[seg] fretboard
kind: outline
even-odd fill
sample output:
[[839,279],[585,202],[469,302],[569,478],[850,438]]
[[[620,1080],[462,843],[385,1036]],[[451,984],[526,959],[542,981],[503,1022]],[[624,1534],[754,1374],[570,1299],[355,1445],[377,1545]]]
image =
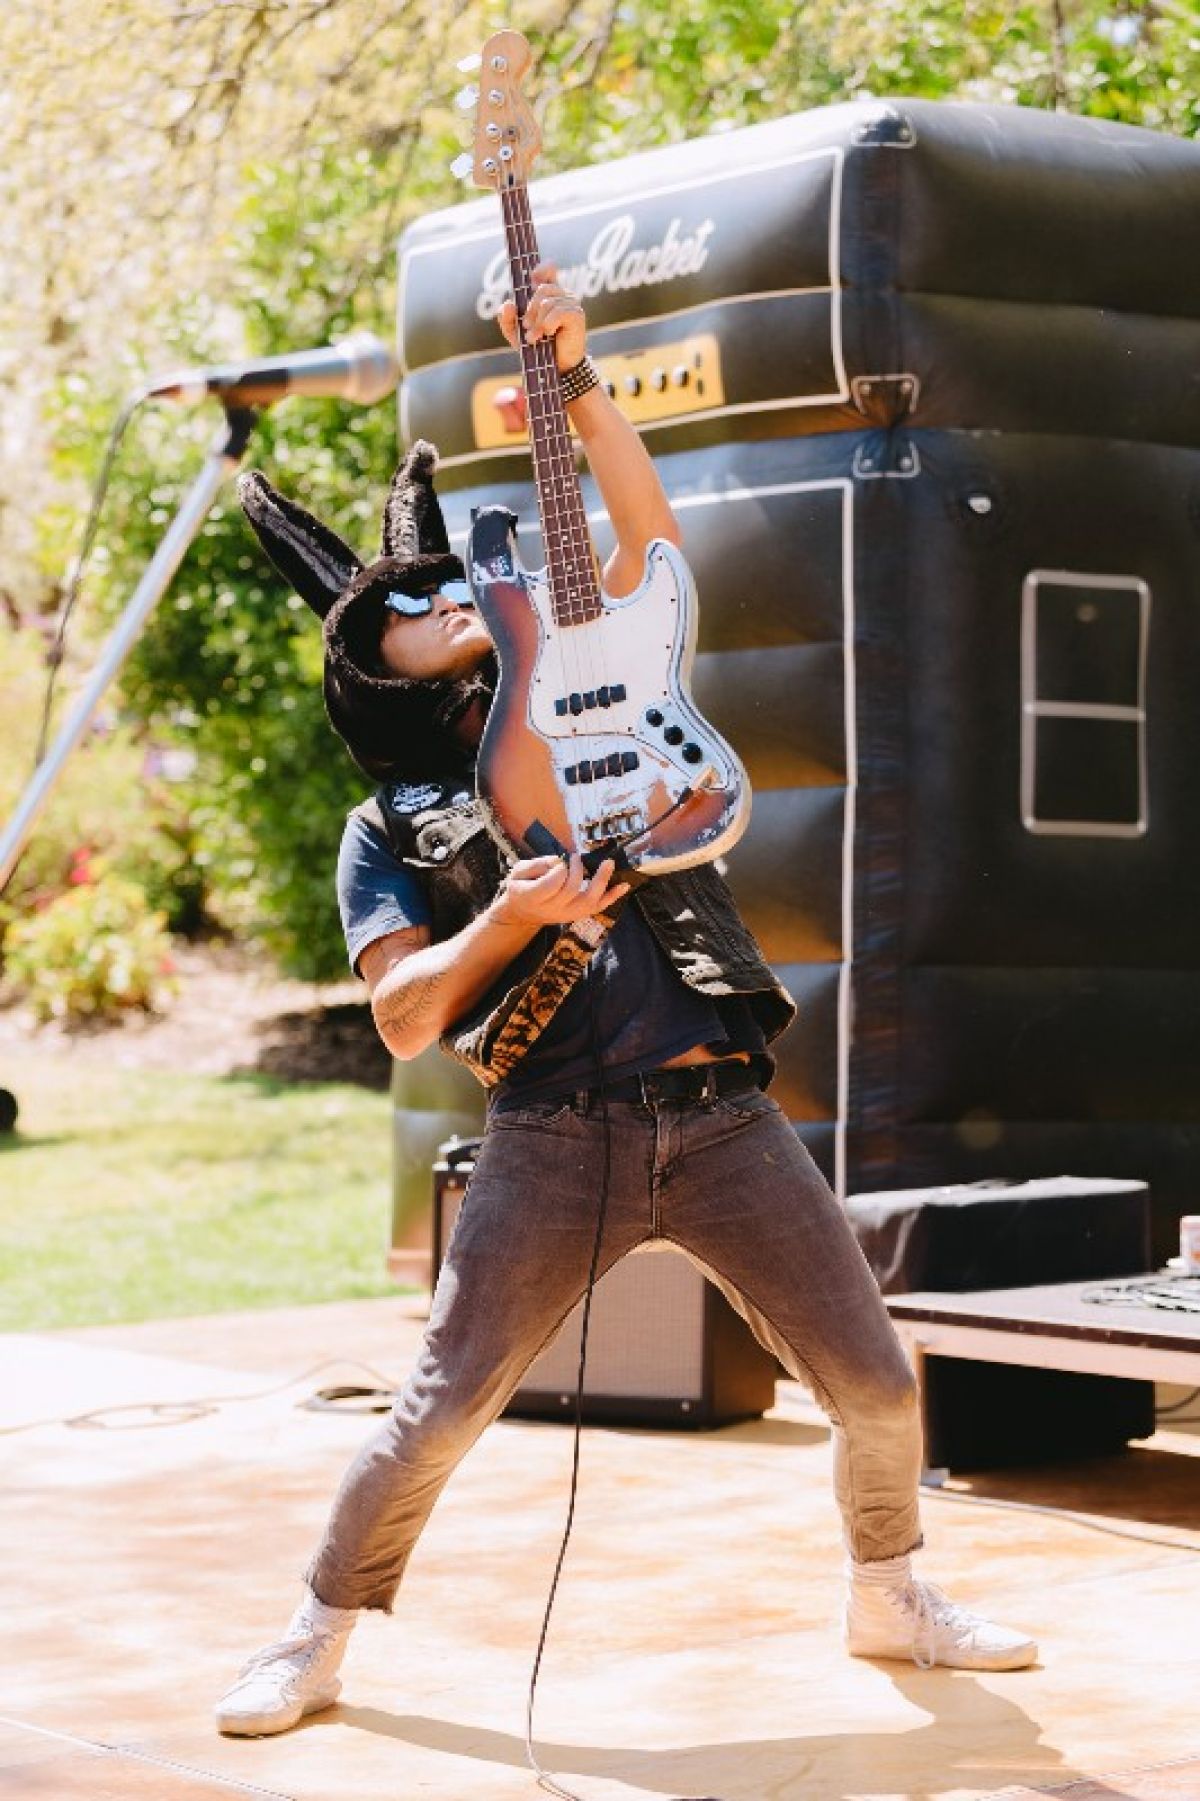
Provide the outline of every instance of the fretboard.
[[[561,627],[586,622],[602,612],[594,558],[560,386],[553,341],[545,338],[531,345],[521,338],[520,347],[536,486],[555,621]],[[518,320],[522,320],[531,295],[530,272],[540,260],[525,184],[515,182],[499,190]]]

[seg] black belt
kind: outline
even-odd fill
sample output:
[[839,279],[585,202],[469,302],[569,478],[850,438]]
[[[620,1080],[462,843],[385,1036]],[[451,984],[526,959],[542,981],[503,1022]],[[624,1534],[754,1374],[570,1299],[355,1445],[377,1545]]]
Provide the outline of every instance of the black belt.
[[[654,1100],[687,1100],[710,1101],[721,1095],[731,1095],[761,1088],[763,1084],[754,1065],[736,1061],[723,1061],[667,1068],[642,1072],[605,1085],[604,1092],[608,1100],[650,1103]],[[596,1088],[588,1092],[599,1099],[600,1090]]]

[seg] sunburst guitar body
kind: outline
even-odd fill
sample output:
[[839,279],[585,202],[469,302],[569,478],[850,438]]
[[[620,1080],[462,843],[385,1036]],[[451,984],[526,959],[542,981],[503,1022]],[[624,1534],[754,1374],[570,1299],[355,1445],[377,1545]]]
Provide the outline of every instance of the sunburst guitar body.
[[548,848],[547,831],[561,847],[579,850],[593,863],[607,853],[647,875],[663,874],[719,856],[739,839],[749,819],[750,786],[738,757],[697,711],[687,688],[696,642],[697,608],[694,584],[685,560],[674,546],[658,538],[647,547],[643,580],[630,595],[616,599],[599,589],[588,618],[559,625],[550,574],[525,570],[517,553],[511,513],[495,507],[479,513],[468,541],[467,566],[477,604],[496,645],[502,675],[480,745],[477,780],[494,831],[522,855]]

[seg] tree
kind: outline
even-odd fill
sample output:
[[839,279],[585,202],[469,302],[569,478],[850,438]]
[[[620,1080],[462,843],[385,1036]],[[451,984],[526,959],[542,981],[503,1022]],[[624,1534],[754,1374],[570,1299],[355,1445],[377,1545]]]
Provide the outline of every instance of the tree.
[[[467,135],[450,97],[463,80],[453,65],[505,19],[487,0],[9,0],[0,13],[0,63],[9,74],[0,116],[0,336],[5,404],[0,453],[0,592],[11,615],[55,617],[85,498],[117,400],[146,370],[320,342],[358,325],[389,332],[396,232],[413,216],[459,197],[447,167]],[[671,0],[541,0],[521,16],[538,58],[530,92],[544,119],[546,172],[868,93],[968,99],[1070,109],[1190,135],[1200,127],[1200,19],[1190,0],[810,0],[800,9],[781,0],[698,0],[682,9]],[[315,975],[342,965],[327,872],[340,816],[362,785],[320,718],[318,637],[307,614],[271,580],[234,507],[217,509],[131,663],[121,694],[130,720],[195,745],[201,758],[193,797],[211,872],[233,919],[258,923],[291,965]],[[253,454],[362,550],[370,546],[395,452],[391,413],[311,404],[262,420]],[[121,463],[80,622],[85,644],[127,595],[213,430],[209,415],[144,416]]]

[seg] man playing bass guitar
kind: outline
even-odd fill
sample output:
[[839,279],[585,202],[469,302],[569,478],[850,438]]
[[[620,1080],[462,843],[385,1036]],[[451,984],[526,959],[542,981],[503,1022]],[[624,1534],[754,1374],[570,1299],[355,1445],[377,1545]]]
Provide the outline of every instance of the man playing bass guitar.
[[[608,1184],[596,1276],[646,1240],[669,1240],[705,1269],[769,1349],[811,1390],[830,1419],[846,1564],[845,1642],[851,1654],[989,1671],[1027,1666],[1038,1654],[1032,1639],[968,1612],[913,1572],[922,1450],[915,1378],[842,1209],[768,1091],[774,1066],[769,1047],[795,1012],[710,862],[628,885],[609,857],[589,872],[577,854],[506,857],[487,827],[474,788],[474,757],[497,678],[492,641],[450,548],[432,484],[435,452],[419,443],[396,475],[386,510],[382,558],[366,566],[327,528],[252,473],[240,485],[244,507],[271,558],[324,621],[329,715],[378,792],[348,819],[339,866],[339,895],[351,963],[367,984],[380,1036],[395,1057],[410,1060],[436,1041],[474,1068],[488,1091],[487,1129],[439,1279],[420,1359],[385,1424],[366,1442],[341,1483],[298,1608],[281,1639],[258,1653],[216,1709],[223,1732],[277,1734],[337,1700],[341,1657],[359,1609],[390,1610],[412,1549],[448,1477],[585,1292],[593,1264],[602,1171]],[[608,595],[627,595],[641,582],[651,541],[679,544],[679,530],[648,453],[587,364],[584,309],[545,263],[534,270],[523,330],[552,345],[570,413],[617,537],[603,576]],[[546,963],[572,931],[591,954],[584,977],[545,986]],[[512,345],[519,329],[511,302],[499,322]]]

